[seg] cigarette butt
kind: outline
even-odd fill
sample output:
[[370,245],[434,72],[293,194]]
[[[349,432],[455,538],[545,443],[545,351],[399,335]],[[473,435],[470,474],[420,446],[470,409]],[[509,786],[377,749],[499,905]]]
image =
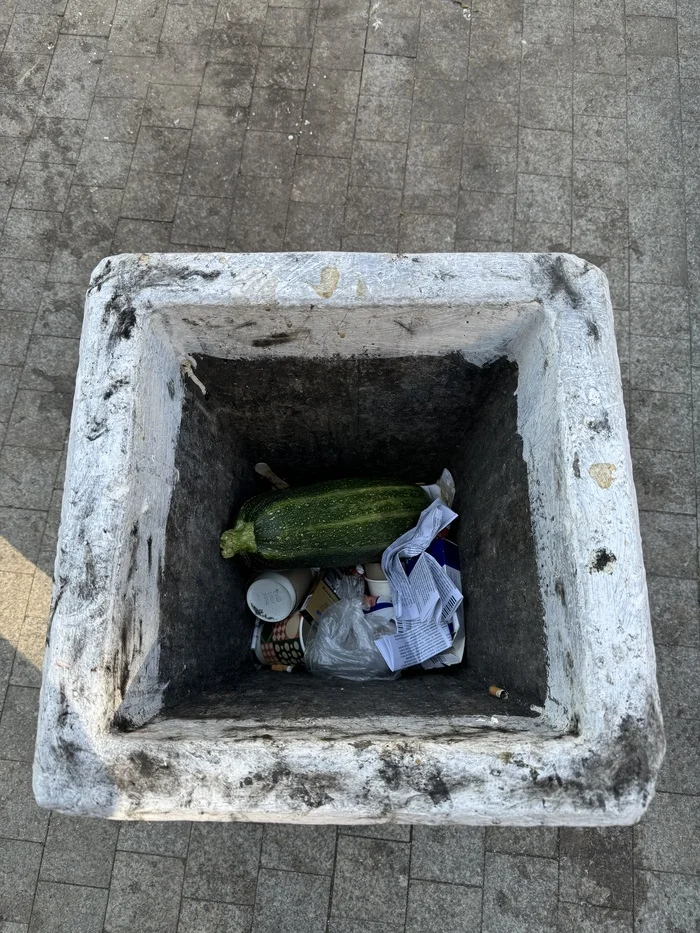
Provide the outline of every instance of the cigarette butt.
[[289,488],[289,484],[272,471],[268,464],[260,462],[255,465],[255,472],[262,477],[268,480],[274,488],[279,489]]
[[500,699],[508,699],[509,695],[507,691],[503,688],[499,687],[495,685],[491,685],[488,689],[488,692],[490,695]]
[[283,672],[293,672],[293,666],[284,665],[278,664],[274,664],[270,666],[272,671]]

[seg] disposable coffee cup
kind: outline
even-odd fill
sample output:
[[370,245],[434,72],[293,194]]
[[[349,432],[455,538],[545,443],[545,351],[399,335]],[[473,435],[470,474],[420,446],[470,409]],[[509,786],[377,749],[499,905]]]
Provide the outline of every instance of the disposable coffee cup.
[[365,564],[365,579],[368,591],[371,596],[390,598],[391,594],[390,586],[382,569],[379,563],[373,562]]
[[270,666],[274,664],[279,664],[289,666],[296,666],[302,663],[304,655],[311,623],[302,612],[294,612],[289,618],[275,623],[264,623],[261,628],[260,637],[255,650],[256,656],[262,664]]
[[266,622],[277,622],[287,619],[301,604],[312,583],[313,576],[311,570],[305,568],[282,572],[264,571],[249,585],[246,596],[248,606],[256,617]]

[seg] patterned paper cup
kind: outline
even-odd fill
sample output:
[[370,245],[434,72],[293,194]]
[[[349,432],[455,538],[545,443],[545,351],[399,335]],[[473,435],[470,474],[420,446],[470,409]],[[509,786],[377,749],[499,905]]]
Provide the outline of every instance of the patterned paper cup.
[[310,624],[306,617],[300,612],[294,612],[285,620],[275,623],[264,623],[261,628],[259,641],[256,650],[256,654],[261,663],[268,665],[278,664],[290,666],[300,665],[303,659]]

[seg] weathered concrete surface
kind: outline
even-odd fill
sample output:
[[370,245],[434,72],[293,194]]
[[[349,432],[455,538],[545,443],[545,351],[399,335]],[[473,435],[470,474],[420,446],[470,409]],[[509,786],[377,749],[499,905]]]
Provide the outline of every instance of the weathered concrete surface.
[[[650,798],[663,747],[645,581],[610,302],[605,277],[589,263],[566,255],[332,254],[113,256],[95,270],[88,296],[68,462],[51,631],[43,684],[34,784],[39,802],[62,810],[125,818],[279,820],[310,822],[500,823],[589,825],[632,822],[641,815]],[[323,717],[267,723],[264,714],[244,720],[163,716],[147,725],[162,708],[160,577],[168,563],[167,520],[178,475],[175,461],[186,380],[192,380],[190,359],[200,356],[234,359],[327,358],[438,356],[456,352],[478,367],[506,356],[519,366],[517,432],[522,436],[548,661],[545,698],[537,717],[399,713],[393,718],[364,714],[344,723]]]

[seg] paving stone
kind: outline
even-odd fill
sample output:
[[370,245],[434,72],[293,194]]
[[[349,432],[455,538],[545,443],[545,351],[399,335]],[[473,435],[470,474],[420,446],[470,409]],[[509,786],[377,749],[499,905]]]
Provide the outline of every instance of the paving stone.
[[101,933],[103,926],[103,922],[107,900],[107,891],[85,886],[39,882],[31,918],[29,933],[62,933],[69,928],[74,933]]
[[0,363],[7,366],[19,366],[24,362],[32,331],[34,320],[34,315],[15,312],[0,312],[0,329],[3,334],[3,340],[0,344]]
[[[416,61],[420,72],[426,77],[444,80],[465,80],[467,76],[468,50],[468,24],[462,16],[462,22],[456,21],[454,31],[448,32],[434,33],[428,28],[424,30],[422,25],[419,35]],[[457,30],[463,30],[461,36]]]
[[183,898],[178,926],[178,933],[250,933],[253,909],[249,907]]
[[24,509],[10,508],[0,508],[0,572],[34,574],[34,562],[38,556],[46,518],[42,513]]
[[276,824],[267,824],[263,831],[261,867],[287,872],[301,872],[310,874],[331,875],[335,858],[336,828],[331,826],[311,826]]
[[315,20],[315,9],[270,7],[265,24],[263,39],[263,45],[270,46],[305,48],[312,48]]
[[31,763],[27,762],[0,760],[0,823],[3,837],[40,843],[44,842],[48,826],[49,812],[37,806],[33,797],[31,774]]
[[573,127],[572,118],[572,92],[570,87],[552,87],[537,85],[523,84],[521,88],[520,105],[520,125],[527,128],[572,131]]
[[40,873],[41,880],[105,888],[109,886],[117,838],[120,824],[105,820],[70,817],[52,812]]
[[117,225],[112,246],[113,254],[141,252],[167,252],[170,241],[170,235],[172,223],[122,218]]
[[393,841],[407,842],[411,842],[411,829],[410,825],[383,823],[372,825],[352,825],[339,827],[339,832],[344,834],[351,835],[363,836],[367,838],[375,838]]
[[101,38],[66,35],[60,35],[54,51],[41,102],[40,115],[47,117],[59,117],[77,119],[87,119],[96,85],[99,77],[99,66],[104,55],[106,40]]
[[344,206],[299,202],[292,202],[290,205],[284,243],[286,249],[295,250],[339,250],[341,245],[344,216]]
[[353,150],[350,178],[350,184],[357,186],[367,186],[377,188],[387,188],[401,190],[403,183],[407,149],[405,144],[370,140],[356,140]]
[[260,49],[260,54],[255,71],[255,83],[257,87],[274,87],[284,89],[305,91],[307,83],[311,53],[309,49],[303,48],[292,48],[264,47]]
[[26,841],[10,840],[0,838],[0,917],[10,923],[24,923],[29,921],[31,913],[42,850],[41,844]]
[[629,96],[627,125],[629,152],[629,173],[638,185],[680,187],[682,183],[682,154],[680,114],[678,101]]
[[[575,65],[575,50],[569,40],[553,41],[545,38],[539,41],[529,40],[523,50],[522,67],[522,81],[526,83],[545,85],[553,87],[571,87],[573,72]],[[512,67],[509,62],[507,68]]]
[[657,793],[642,821],[634,828],[635,842],[635,865],[642,869],[648,869],[653,871],[694,873],[698,862],[700,841],[700,798],[674,794]]
[[516,216],[518,220],[531,221],[551,222],[564,224],[571,223],[571,179],[565,177],[518,174],[517,182]]
[[596,906],[627,910],[632,909],[632,857],[633,841],[631,828],[588,829],[581,830],[566,828],[560,829],[560,868],[559,895],[561,900],[576,903],[584,902]]
[[117,0],[68,0],[61,26],[61,32],[66,33],[95,36],[109,36],[113,17],[117,4]]
[[[654,391],[663,391],[688,393],[690,386],[690,363],[687,341],[669,338],[640,336],[632,335],[631,341],[632,387]],[[664,367],[659,367],[658,360],[664,360]]]
[[183,892],[185,896],[248,905],[254,904],[263,826],[252,824],[209,824],[193,824]]
[[301,154],[297,158],[291,196],[292,200],[326,204],[342,204],[345,200],[350,170],[350,165],[347,160]]
[[[223,197],[232,197],[235,192],[244,136],[244,125],[241,119],[241,112],[234,108],[208,107],[198,107],[182,183],[182,194]],[[288,145],[293,145],[293,141],[288,141]]]
[[628,55],[627,60],[628,65],[627,82],[627,93],[631,95],[667,98],[677,98],[680,92],[678,63],[675,58],[654,58],[642,55]]
[[631,286],[631,328],[633,333],[645,335],[654,335],[666,337],[688,337],[689,325],[687,290],[683,287],[634,282]]
[[[177,86],[186,86],[199,88],[202,84],[205,72],[206,62],[214,58],[214,54],[208,51],[206,46],[176,42],[159,41],[155,56],[152,61],[151,83],[162,86],[170,85]],[[249,65],[248,56],[241,54],[239,63],[241,67]]]
[[13,19],[5,45],[5,51],[18,54],[46,54],[47,50],[55,46],[58,36],[60,21],[57,16],[45,14],[33,14],[16,13]]
[[137,56],[153,55],[156,51],[167,7],[167,0],[119,0],[113,17],[109,38],[109,51],[120,55]]
[[485,146],[472,146],[466,145],[463,150],[462,159],[462,186],[471,190],[490,191],[501,193],[515,193],[516,183],[517,154],[515,150],[508,148]]
[[657,677],[662,708],[665,717],[691,719],[697,716],[697,702],[700,697],[700,686],[697,681],[700,654],[699,649],[686,646],[673,646],[657,645]]
[[657,790],[676,794],[685,794],[700,795],[700,763],[698,759],[698,750],[700,746],[700,721],[692,719],[676,719],[667,717],[664,721],[664,730],[667,746],[666,756],[657,781]]
[[355,119],[352,114],[336,112],[328,112],[307,110],[304,115],[304,120],[298,140],[299,152],[312,155],[321,155],[339,158],[350,158],[352,151]]
[[412,102],[412,118],[418,122],[431,122],[455,124],[461,126],[464,120],[466,100],[466,83],[459,81],[442,81],[417,75],[415,81]]
[[412,98],[415,64],[413,59],[367,53],[365,56],[363,69],[361,90],[363,94],[400,98],[401,97]]
[[570,252],[572,248],[571,243],[571,233],[569,225],[552,223],[524,221],[515,220],[513,235],[513,249],[517,251],[532,252]]
[[480,888],[464,887],[460,885],[412,880],[409,886],[409,891],[406,924],[406,933],[469,933],[480,927],[482,893]]
[[338,841],[332,901],[332,916],[356,920],[390,922],[405,922],[409,861],[409,844],[359,837],[340,835]]
[[46,643],[48,612],[42,617],[26,616],[20,634],[10,676],[10,683],[17,686],[41,688],[42,675]]
[[355,113],[357,109],[361,75],[357,72],[326,68],[311,68],[306,91],[306,105],[312,109],[345,111]]
[[199,97],[199,88],[187,86],[150,84],[143,112],[142,125],[148,126],[177,127],[181,129],[191,129],[194,124],[195,114]]
[[66,205],[74,168],[69,166],[31,162],[25,162],[22,168],[13,200],[13,206],[18,208],[53,211],[62,211]]
[[[491,101],[502,105],[518,106],[518,90],[520,79],[520,62],[505,62],[497,57],[482,59],[469,58],[469,82],[467,86],[467,96],[469,100]],[[448,73],[444,78],[449,79],[454,78],[454,74]]]
[[10,446],[57,449],[62,451],[68,433],[72,403],[72,396],[59,394],[20,390],[17,394],[5,441]]
[[625,88],[617,75],[575,73],[574,80],[573,109],[575,114],[615,119],[626,119],[626,97]]
[[644,551],[646,573],[672,577],[696,578],[697,574],[697,532],[694,521],[688,516],[649,512],[640,512],[640,521]]
[[457,237],[499,240],[509,239],[512,234],[515,200],[514,196],[487,192],[479,192],[463,191],[460,195],[457,223]]
[[147,933],[176,933],[185,862],[181,859],[131,853],[117,852],[115,856],[104,928],[105,933],[130,933],[136,928]]
[[107,53],[101,66],[99,79],[95,92],[96,98],[146,99],[154,60],[145,57],[122,55]]
[[72,394],[78,359],[78,341],[70,338],[35,336],[30,341],[25,368],[19,388],[30,389],[42,392],[55,392]]
[[406,168],[404,187],[403,211],[426,215],[433,214],[444,216],[454,215],[457,207],[459,191],[459,178],[450,168],[421,166],[408,164]]
[[631,237],[630,272],[631,280],[635,282],[658,283],[674,286],[685,286],[688,282],[687,250],[685,237],[670,237],[648,235]]
[[115,142],[91,139],[84,142],[73,179],[75,184],[113,188],[123,188],[126,184],[134,151],[134,143]]
[[279,178],[291,177],[293,172],[296,153],[296,138],[289,139],[288,134],[249,131],[246,135],[241,162],[241,173],[245,175],[252,175],[269,176]]
[[0,721],[0,745],[4,759],[29,762],[33,761],[39,698],[37,690],[18,686],[10,686],[7,691]]
[[480,100],[469,100],[466,105],[465,128],[464,140],[466,145],[477,144],[486,144],[517,148],[518,136],[518,109],[514,104]]
[[294,933],[304,931],[322,933],[326,930],[331,884],[331,878],[261,868],[258,879],[258,892],[255,905],[252,932],[259,933]]
[[29,574],[17,572],[4,572],[0,573],[0,618],[3,628],[3,637],[8,644],[15,648],[19,640],[25,612],[28,603],[32,582],[32,578]]
[[419,18],[416,7],[409,13],[407,8],[403,10],[398,10],[393,6],[387,10],[382,9],[372,16],[367,36],[367,51],[379,53],[388,56],[413,56],[417,55],[419,32]]
[[572,171],[572,133],[555,131],[523,128],[520,132],[520,140],[518,162],[519,171],[530,174],[570,176]]
[[0,453],[0,506],[7,506],[41,510],[48,508],[60,455],[59,451],[4,447]]
[[700,624],[698,588],[696,580],[687,580],[670,577],[657,577],[647,574],[647,583],[655,644],[663,645],[678,645],[694,647],[700,647]]
[[622,35],[610,34],[591,33],[579,33],[575,37],[573,63],[575,71],[600,74],[609,74],[626,75],[625,39]]
[[49,117],[38,117],[34,124],[32,134],[27,147],[27,160],[35,162],[62,163],[68,165],[75,165],[78,161],[86,125],[84,120],[65,119]]
[[212,37],[212,29],[216,12],[214,8],[202,5],[179,6],[169,5],[166,11],[161,32],[161,40],[170,43],[179,43],[193,45],[208,45]]
[[412,214],[403,212],[401,220],[399,240],[399,251],[404,252],[449,252],[454,250],[455,246],[456,220],[454,216],[450,217],[435,215]]
[[360,140],[364,139],[388,142],[407,143],[408,139],[411,110],[411,102],[407,99],[394,98],[388,99],[381,97],[366,95],[361,95],[359,99],[356,130],[356,138]]
[[616,910],[592,906],[584,903],[580,904],[572,904],[559,901],[557,933],[568,933],[572,931],[579,933],[633,933],[632,911]]
[[525,856],[506,855],[487,853],[485,864],[483,921],[482,930],[486,933],[549,933],[556,930],[557,881],[558,867],[556,861]]
[[289,90],[283,88],[270,87],[266,88],[255,88],[252,99],[249,124],[251,129],[292,134],[298,132],[301,125],[304,94],[300,91]]
[[[117,143],[129,143],[133,146],[137,137],[144,106],[143,100],[125,98],[101,98],[95,100],[91,109],[85,132],[86,139],[104,142]],[[84,150],[81,154],[81,163],[83,160]]]
[[487,851],[516,855],[528,855],[552,858],[556,858],[558,853],[558,830],[547,827],[532,827],[524,828],[504,826],[500,827],[486,827],[485,846]]
[[207,62],[205,69],[202,87],[199,96],[199,102],[204,105],[221,105],[247,107],[251,101],[255,68],[253,64],[246,63],[239,65],[233,62]]
[[398,240],[399,216],[401,205],[401,192],[384,190],[380,191],[370,188],[349,188],[345,216],[345,236],[358,234],[381,237],[389,241]]
[[171,233],[171,242],[205,246],[213,249],[224,248],[232,209],[232,200],[209,197],[194,197],[180,196]]
[[635,929],[647,933],[654,931],[692,931],[700,914],[700,878],[685,875],[639,871],[635,878]]
[[0,90],[5,94],[14,94],[41,95],[43,90],[51,59],[51,55],[39,54],[26,55],[5,51],[0,57]]
[[284,239],[290,192],[290,182],[283,179],[274,179],[249,176],[240,179],[236,189],[227,244],[226,248],[236,251],[275,250],[282,249]]
[[434,167],[439,166],[450,169],[456,173],[460,171],[462,156],[462,130],[457,126],[447,124],[412,122],[409,137],[408,158],[409,164]]
[[189,130],[157,127],[142,127],[139,132],[133,157],[132,168],[159,174],[173,174],[180,175],[184,169],[191,137]]
[[449,881],[456,884],[471,885],[483,884],[483,859],[485,832],[483,828],[462,827],[458,826],[440,827],[415,826],[413,834],[411,866],[411,878],[435,881]]
[[673,58],[677,56],[678,43],[677,34],[677,25],[674,19],[657,16],[640,16],[628,15],[626,22],[627,50],[631,55],[647,55],[653,57],[661,57],[665,56]]
[[633,391],[632,396],[632,413],[630,429],[631,445],[636,448],[647,448],[652,450],[687,451],[692,450],[692,417],[690,397],[676,394],[640,391]]
[[38,109],[38,104],[36,98],[20,94],[8,94],[3,96],[3,107],[0,113],[0,135],[7,137],[20,137],[25,138],[30,136]]
[[397,924],[394,923],[370,922],[363,920],[357,920],[341,918],[330,918],[328,928],[328,933],[405,933],[405,928],[403,923]]
[[[9,420],[11,409],[13,404],[21,373],[21,367],[4,365],[0,370],[0,424],[4,424]],[[0,314],[0,322],[3,318]]]
[[186,822],[145,822],[134,821],[121,823],[116,849],[147,854],[184,858],[187,854],[191,824]]

